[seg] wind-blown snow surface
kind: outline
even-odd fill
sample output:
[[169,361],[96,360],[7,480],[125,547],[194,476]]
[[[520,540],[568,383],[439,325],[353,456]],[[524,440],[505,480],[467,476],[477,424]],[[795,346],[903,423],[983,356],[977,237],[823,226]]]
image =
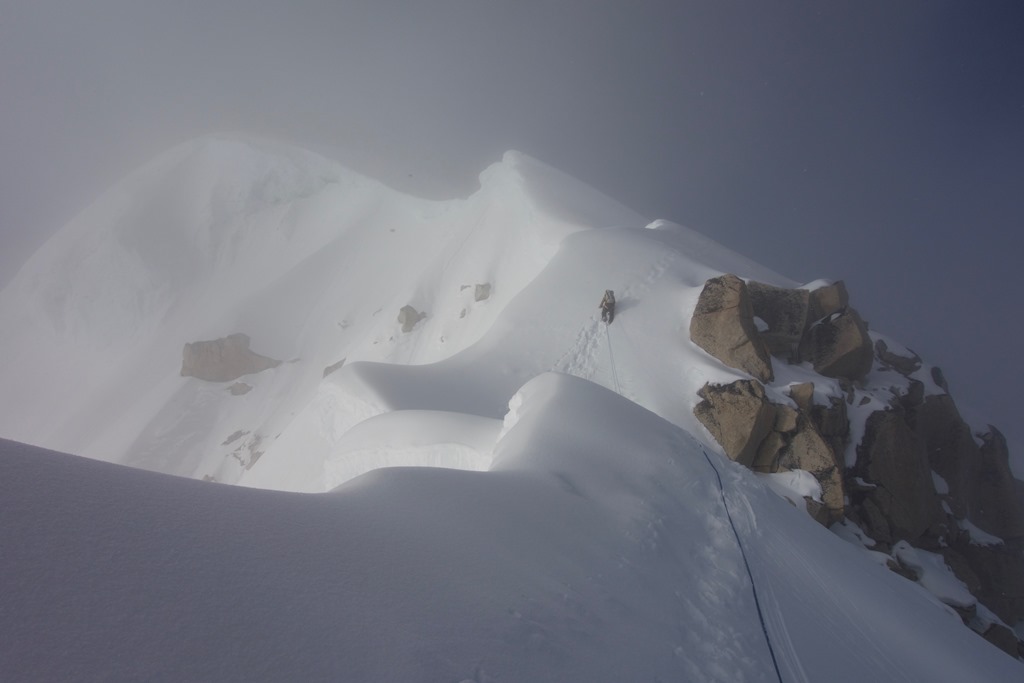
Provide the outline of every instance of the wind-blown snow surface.
[[[885,571],[866,553],[824,530],[745,471],[723,460],[692,412],[701,385],[740,377],[688,341],[689,317],[705,279],[727,271],[784,287],[796,284],[678,225],[646,219],[541,163],[512,152],[481,175],[481,190],[466,199],[435,203],[405,196],[304,151],[214,137],[178,147],[128,178],[49,242],[0,294],[0,436],[154,471],[281,491],[262,491],[193,482],[7,445],[0,452],[4,597],[0,604],[0,673],[14,679],[320,680],[774,680],[745,571],[702,445],[720,465],[786,680],[1002,680],[1023,674],[1020,665],[976,636],[918,586]],[[252,390],[236,396],[228,386],[179,376],[183,344],[247,333],[256,352],[286,361],[276,368],[241,378]],[[839,391],[805,367],[779,364],[768,395],[784,404],[789,383],[811,379],[820,395]],[[878,373],[860,393],[868,409],[888,401],[890,378]],[[620,305],[613,326],[601,325],[596,308],[604,289],[614,289]],[[405,304],[427,314],[407,333],[396,318]],[[780,491],[809,491],[805,478],[769,482]]]
[[[0,447],[3,617],[0,621],[0,667],[7,680],[376,681],[776,681],[738,546],[727,524],[714,472],[691,436],[642,408],[590,382],[548,373],[529,382],[515,397],[488,473],[431,468],[384,468],[350,481],[331,494],[299,495],[188,481],[4,443]],[[1020,678],[1022,666],[972,634],[923,591],[881,567],[764,488],[739,466],[720,460],[729,505],[750,558],[784,681],[1005,681]]]
[[[403,196],[307,152],[223,138],[208,138],[178,147],[129,177],[44,246],[0,295],[0,383],[0,435],[15,440],[183,476],[301,491],[326,491],[345,470],[347,430],[368,417],[400,409],[450,411],[499,420],[512,393],[540,371],[561,370],[612,386],[608,341],[596,318],[596,305],[606,287],[617,291],[622,323],[611,330],[623,393],[672,421],[690,426],[695,391],[706,380],[735,376],[686,341],[688,314],[704,279],[725,269],[779,284],[794,284],[684,228],[662,221],[653,224],[569,177],[515,152],[481,174],[481,189],[468,199],[436,203]],[[291,362],[244,379],[254,390],[239,397],[216,385],[177,375],[184,343],[246,332],[256,352]],[[407,304],[428,315],[412,332],[403,334],[396,315]],[[491,284],[490,297],[475,301],[475,284]],[[324,369],[345,359],[345,366],[324,379]]]

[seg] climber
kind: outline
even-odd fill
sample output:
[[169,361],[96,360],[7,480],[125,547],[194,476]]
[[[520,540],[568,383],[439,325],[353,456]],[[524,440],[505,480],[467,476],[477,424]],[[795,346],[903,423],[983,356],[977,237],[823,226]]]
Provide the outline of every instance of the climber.
[[612,290],[606,290],[599,306],[601,310],[602,321],[608,324],[611,324],[614,318],[615,312],[615,298]]

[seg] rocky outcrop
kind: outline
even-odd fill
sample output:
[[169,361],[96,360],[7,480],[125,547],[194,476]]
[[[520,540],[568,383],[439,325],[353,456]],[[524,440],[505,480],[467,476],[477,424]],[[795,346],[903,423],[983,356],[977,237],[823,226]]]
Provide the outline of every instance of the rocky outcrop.
[[[846,516],[878,544],[873,548],[884,552],[909,545],[938,554],[979,601],[1009,625],[1024,620],[1024,483],[1012,477],[1005,438],[993,427],[975,435],[959,414],[940,368],[926,368],[917,353],[868,333],[868,325],[852,307],[842,281],[811,290],[781,288],[725,275],[706,281],[690,324],[691,339],[726,365],[743,370],[758,379],[702,387],[695,413],[729,457],[761,473],[800,469],[811,473],[821,485],[821,502],[808,501],[808,512],[826,526]],[[806,362],[829,380],[824,402],[811,382],[790,385],[789,394],[795,406],[771,403],[760,381],[771,382],[771,359],[763,351],[789,362]],[[965,623],[1008,652],[1024,651],[1011,630],[991,623],[974,605],[955,605]],[[865,420],[861,443],[850,444],[850,415],[890,395],[888,406],[858,418]],[[880,371],[901,375],[888,386],[868,377],[876,363]],[[857,460],[848,470],[845,461],[851,447]],[[915,579],[895,558],[890,566]]]
[[[699,297],[690,326],[690,339],[728,366],[742,370],[763,382],[773,380],[772,355],[790,362],[810,362],[817,372],[829,377],[860,380],[872,369],[873,349],[866,324],[848,304],[848,296],[842,281],[812,290],[783,288],[754,281],[747,283],[733,275],[728,274],[707,280]],[[755,318],[763,323],[759,331]]]
[[[1018,542],[995,545],[982,545],[970,542],[969,537],[963,533],[952,542],[951,549],[962,556],[971,575],[976,577],[978,587],[972,587],[972,592],[983,604],[994,612],[1006,623],[1016,624],[1024,617],[1024,546]],[[951,564],[951,569],[964,581],[964,573],[961,567]]]
[[227,388],[228,392],[235,396],[243,395],[249,393],[253,387],[247,383],[241,382],[235,382]]
[[[811,290],[783,288],[753,281],[747,283],[729,274],[707,280],[699,298],[690,326],[691,340],[728,366],[740,369],[765,382],[773,381],[772,354],[790,362],[809,361],[820,374],[846,380],[861,380],[873,365],[873,349],[866,324],[848,304],[848,296],[842,281]],[[812,473],[822,486],[822,504],[815,517],[828,524],[844,514],[845,490],[842,456],[850,433],[845,401],[835,397],[828,406],[814,405],[813,384],[799,385],[792,390],[798,409],[767,402],[762,388],[736,382],[724,387],[704,387],[700,393],[703,400],[694,411],[730,457],[760,472],[800,469]],[[768,406],[776,416],[768,428]],[[755,326],[755,316],[763,325]]]
[[841,518],[844,510],[844,488],[841,468],[832,449],[803,410],[769,401],[760,383],[752,380],[738,380],[727,385],[704,385],[699,394],[704,400],[693,411],[730,458],[755,470],[769,473],[801,469],[811,473],[822,486],[821,504],[811,504],[809,508],[816,519],[827,526]]
[[[958,563],[950,562],[951,568],[981,602],[1009,624],[1024,619],[1024,504],[1020,494],[1022,485],[1010,472],[1005,438],[991,425],[988,432],[980,435],[982,446],[978,445],[968,425],[963,421],[951,396],[943,394],[925,398],[916,410],[914,425],[930,466],[948,485],[948,492],[942,498],[951,513],[947,521],[949,553],[955,552],[963,561]],[[960,531],[958,526],[970,527],[967,523],[997,538],[1000,542],[974,538],[968,531]]]
[[839,280],[832,284],[819,287],[810,291],[809,296],[808,322],[813,322],[843,310],[849,306],[849,298],[847,290],[843,281]]
[[[975,597],[1007,623],[1016,623],[1024,617],[1024,504],[1021,497],[1022,483],[1011,476],[1005,439],[995,427],[977,436],[962,418],[938,368],[930,368],[936,386],[948,393],[926,395],[924,383],[909,377],[905,391],[894,399],[890,408],[869,415],[855,468],[849,473],[848,488],[851,503],[849,514],[882,547],[906,540],[918,547],[941,553],[949,567]],[[884,342],[875,344],[875,354],[882,365],[907,377],[923,367],[917,354],[893,353]],[[963,621],[1008,652],[1020,646],[1005,629],[995,628],[961,610]],[[967,530],[976,528],[989,535],[981,538]],[[941,490],[935,491],[935,482],[940,481]]]
[[805,382],[791,385],[788,392],[791,399],[795,402],[799,409],[809,414],[814,405],[814,384],[811,382]]
[[690,337],[693,342],[728,366],[742,370],[763,382],[772,381],[774,377],[770,355],[754,323],[754,317],[745,283],[734,275],[728,274],[707,280],[700,295],[690,323]]
[[804,414],[808,416],[821,437],[827,442],[836,457],[837,461],[841,462],[849,439],[850,425],[846,402],[839,396],[828,396],[829,405],[822,405],[814,403],[814,384],[810,382],[791,385],[788,392],[790,397]]
[[875,354],[879,361],[885,366],[895,370],[904,375],[909,375],[920,369],[922,362],[921,358],[911,351],[909,356],[901,355],[890,350],[887,343],[883,339],[879,339],[874,343]]
[[983,502],[977,508],[976,515],[970,519],[981,528],[1008,541],[1024,541],[1024,501],[1019,494],[1021,482],[1014,478],[1009,465],[1009,454],[1006,440],[1002,433],[992,425],[988,425],[989,431],[981,435],[982,443],[979,452],[978,478],[973,488],[976,496]]
[[426,313],[418,312],[415,308],[410,305],[405,305],[400,309],[397,320],[402,326],[402,332],[406,333],[411,332],[417,323],[426,317]]
[[725,451],[728,457],[749,467],[753,464],[759,445],[772,429],[776,418],[776,411],[767,400],[763,387],[759,382],[748,380],[738,380],[726,385],[715,385],[707,384],[698,392],[703,401],[695,407],[694,413]]
[[800,359],[811,363],[815,371],[827,377],[857,380],[863,378],[871,370],[873,362],[873,348],[866,324],[853,308],[845,308],[814,323],[806,332],[801,342],[799,352]]
[[808,413],[817,430],[830,446],[840,462],[849,440],[850,426],[846,401],[839,397],[828,396],[829,405],[812,405]]
[[[699,297],[690,325],[691,340],[728,366],[742,370],[763,382],[771,382],[774,376],[771,356],[780,357],[790,362],[810,362],[816,371],[828,377],[861,380],[872,368],[874,352],[867,325],[855,310],[848,306],[848,295],[842,281],[812,290],[782,288],[754,281],[747,283],[733,275],[727,274],[707,280]],[[764,322],[759,331],[755,318]]]
[[754,281],[747,283],[753,314],[765,322],[768,328],[761,331],[761,337],[772,355],[790,359],[794,358],[807,325],[810,294],[807,290],[781,288]]
[[981,635],[988,641],[1008,654],[1014,657],[1023,657],[1021,643],[1017,639],[1015,633],[1007,627],[1000,624],[993,624]]
[[772,430],[759,444],[757,455],[750,469],[767,473],[797,470],[803,470],[812,474],[821,486],[821,504],[808,506],[812,516],[826,526],[840,519],[844,512],[844,489],[842,469],[832,448],[819,432],[807,413],[802,408],[796,409],[786,405],[772,403],[777,415]]
[[479,302],[487,299],[490,297],[492,286],[490,283],[484,283],[482,284],[476,284],[474,290],[474,301]]
[[924,443],[930,465],[949,485],[947,502],[955,516],[960,519],[967,519],[984,531],[1006,540],[1024,540],[1024,506],[1018,494],[1016,482],[1010,470],[1005,439],[998,430],[990,426],[990,431],[982,435],[983,445],[979,447],[968,425],[963,421],[951,396],[944,394],[927,397],[916,413],[917,430]]
[[800,414],[795,429],[785,435],[785,444],[778,454],[778,470],[803,470],[812,474],[821,486],[821,500],[823,508],[816,511],[815,518],[827,526],[843,517],[845,496],[842,468],[834,452],[806,415]]
[[217,382],[231,381],[243,376],[276,367],[282,362],[250,351],[250,339],[246,334],[237,333],[215,340],[186,343],[183,350],[183,360],[180,372],[181,376],[193,377],[201,380]]
[[936,540],[941,534],[941,526],[945,519],[931,476],[925,451],[919,439],[896,409],[874,412],[867,420],[864,437],[857,449],[857,465],[853,473],[864,483],[850,494],[854,514],[860,517],[861,525],[872,538],[889,546],[902,539],[916,544],[928,531]]

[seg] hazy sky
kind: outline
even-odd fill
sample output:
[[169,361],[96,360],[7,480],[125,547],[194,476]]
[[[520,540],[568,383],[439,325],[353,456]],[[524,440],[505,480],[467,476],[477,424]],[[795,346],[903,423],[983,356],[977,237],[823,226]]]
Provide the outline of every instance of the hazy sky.
[[45,239],[120,177],[173,144],[210,132],[241,131],[306,146],[401,188],[433,196],[465,195],[475,187],[476,174],[508,148],[520,149],[601,189],[642,213],[690,225],[794,279],[846,279],[854,304],[875,328],[903,341],[946,370],[954,396],[997,424],[1024,449],[1018,393],[1023,385],[1021,291],[1016,267],[1024,252],[1024,4],[1015,0],[860,2],[499,0],[123,1],[0,1],[0,286]]

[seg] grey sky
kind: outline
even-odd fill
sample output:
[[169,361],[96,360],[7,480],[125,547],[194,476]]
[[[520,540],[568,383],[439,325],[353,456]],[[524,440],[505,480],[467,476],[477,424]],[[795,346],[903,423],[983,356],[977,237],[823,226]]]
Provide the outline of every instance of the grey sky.
[[1024,10],[1018,2],[728,2],[559,0],[327,1],[91,1],[0,2],[0,285],[51,234],[121,176],[173,144],[208,132],[235,130],[304,145],[403,189],[439,197],[471,192],[478,172],[509,148],[518,148],[594,185],[644,214],[687,224],[795,279],[844,278],[857,308],[877,327],[945,367],[954,395],[1002,428],[1022,449],[1017,390],[1024,382],[1018,342],[1024,332],[1018,280],[1024,195]]

